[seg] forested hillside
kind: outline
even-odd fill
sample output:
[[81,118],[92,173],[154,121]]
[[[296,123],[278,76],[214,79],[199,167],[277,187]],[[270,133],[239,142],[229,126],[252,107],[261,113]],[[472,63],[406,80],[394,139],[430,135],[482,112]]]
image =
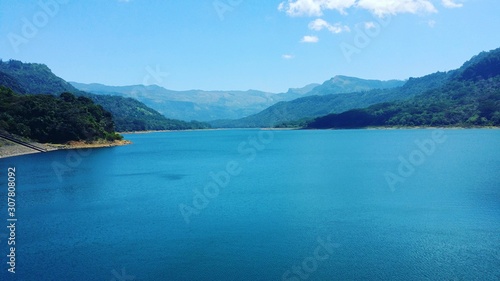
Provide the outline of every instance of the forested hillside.
[[78,90],[67,82],[53,74],[46,65],[33,63],[23,63],[19,61],[11,60],[5,62],[0,60],[0,85],[10,89],[19,94],[49,94],[58,95],[64,92],[72,93],[77,96],[83,96],[88,98],[100,105],[106,110],[110,112],[115,123],[116,130],[122,132],[129,131],[200,129],[211,127],[207,124],[198,122],[187,122],[176,120],[166,118],[161,114],[140,102],[134,99],[117,96],[101,96],[88,93]]
[[44,94],[38,95],[20,95],[5,87],[0,86],[0,130],[28,138],[39,142],[50,143],[65,143],[69,141],[88,141],[105,140],[112,141],[122,139],[122,136],[116,134],[111,114],[98,105],[94,104],[91,100],[85,97],[77,97],[70,93],[65,92],[58,96]]
[[305,128],[358,128],[374,126],[455,126],[465,127],[478,126],[500,126],[500,48],[489,52],[483,52],[464,64],[461,68],[454,72],[450,80],[442,86],[425,92],[408,100],[377,104],[363,109],[356,109],[337,114],[331,114],[306,123]]
[[64,92],[71,92],[76,94],[76,89],[67,82],[53,74],[49,68],[45,64],[31,63],[24,63],[20,61],[10,60],[5,62],[0,60],[0,73],[7,75],[13,80],[9,81],[2,81],[1,85],[14,90],[20,94],[60,94]]

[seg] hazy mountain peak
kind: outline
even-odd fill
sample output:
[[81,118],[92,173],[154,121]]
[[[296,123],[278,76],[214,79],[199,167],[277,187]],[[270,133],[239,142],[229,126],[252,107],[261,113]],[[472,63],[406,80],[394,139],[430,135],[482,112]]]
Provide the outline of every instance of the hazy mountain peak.
[[316,87],[309,93],[306,95],[321,95],[336,94],[367,91],[375,89],[382,89],[393,88],[401,86],[405,83],[405,81],[397,80],[391,80],[385,81],[370,79],[365,79],[354,77],[347,76],[343,75],[336,75],[319,86]]
[[316,83],[312,83],[300,88],[289,88],[287,92],[287,93],[292,94],[290,93],[299,94],[305,94],[309,92],[321,84]]

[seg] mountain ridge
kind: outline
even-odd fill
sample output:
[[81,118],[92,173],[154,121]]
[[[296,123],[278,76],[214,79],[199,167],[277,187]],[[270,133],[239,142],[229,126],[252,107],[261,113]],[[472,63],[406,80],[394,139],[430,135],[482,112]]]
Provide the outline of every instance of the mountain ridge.
[[220,119],[233,119],[242,118],[259,112],[278,102],[291,100],[309,95],[322,94],[323,88],[317,88],[322,85],[328,85],[330,93],[343,93],[358,89],[388,88],[404,82],[397,80],[385,81],[364,79],[345,76],[336,76],[322,84],[312,83],[300,88],[290,88],[286,93],[272,93],[255,90],[238,91],[238,90],[231,91],[215,90],[211,91],[199,90],[173,91],[156,85],[144,86],[145,85],[111,86],[96,83],[86,84],[75,82],[69,82],[78,89],[96,94],[105,95],[115,94],[126,97],[133,97],[164,114],[168,117],[184,120],[195,120],[208,121]]
[[469,127],[500,126],[500,48],[487,52],[483,52],[467,61],[458,69],[452,72],[445,84],[433,89],[428,90],[421,94],[405,100],[376,104],[366,108],[354,109],[340,113],[323,116],[307,122],[303,127],[311,129],[348,128],[363,128],[373,126],[381,127],[386,126],[410,127],[419,126],[439,126],[443,127],[450,126]]
[[[345,111],[353,108],[369,106],[376,103],[408,98],[431,88],[437,87],[452,75],[453,72],[437,72],[418,78],[410,78],[400,87],[381,89],[374,89],[366,91],[320,95],[305,96],[291,101],[280,102],[256,114],[237,120],[216,120],[209,123],[214,127],[226,128],[235,127],[272,127],[284,123],[302,119],[313,118],[332,113]],[[330,85],[325,81],[326,89]],[[319,91],[317,86],[313,91]],[[391,81],[400,81],[398,80],[388,80]]]

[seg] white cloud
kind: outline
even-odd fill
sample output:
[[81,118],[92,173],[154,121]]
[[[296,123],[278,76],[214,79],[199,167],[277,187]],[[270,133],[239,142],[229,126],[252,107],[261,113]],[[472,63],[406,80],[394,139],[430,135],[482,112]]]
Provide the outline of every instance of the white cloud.
[[442,5],[447,8],[458,8],[463,7],[463,4],[459,3],[455,3],[454,0],[442,0]]
[[317,43],[319,40],[320,39],[316,36],[304,36],[301,41],[303,43]]
[[[403,13],[410,13],[414,14],[421,13],[435,13],[438,11],[430,0],[287,0],[279,4],[278,9],[285,12],[291,16],[321,16],[325,10],[338,10],[342,15],[346,13],[345,9],[352,8],[358,8],[367,10],[380,17],[387,15],[393,15]],[[446,7],[458,7],[462,5],[454,3],[455,0],[442,0],[443,5]]]
[[351,7],[355,4],[356,0],[289,0],[279,4],[278,9],[281,11],[285,11],[288,15],[293,16],[320,16],[323,14],[323,10],[336,10],[343,14],[345,13],[345,9]]
[[329,26],[329,25],[325,20],[321,19],[316,19],[316,20],[309,23],[309,25],[308,25],[310,29],[319,31],[325,27]]
[[333,25],[329,23],[322,19],[317,19],[309,23],[308,27],[312,30],[320,31],[321,30],[325,28],[329,30],[331,32],[337,34],[343,32],[349,32],[350,30],[351,29],[347,26],[343,25],[339,23],[333,24]]
[[434,20],[429,20],[427,23],[428,26],[432,28],[434,28],[435,24],[436,26],[436,21]]
[[357,7],[371,11],[374,14],[380,17],[387,15],[394,15],[402,13],[409,13],[413,14],[422,13],[436,13],[437,10],[433,4],[428,0],[401,0],[397,1],[391,0],[359,0],[356,5]]
[[283,54],[282,57],[284,59],[289,60],[294,58],[296,56],[289,54]]

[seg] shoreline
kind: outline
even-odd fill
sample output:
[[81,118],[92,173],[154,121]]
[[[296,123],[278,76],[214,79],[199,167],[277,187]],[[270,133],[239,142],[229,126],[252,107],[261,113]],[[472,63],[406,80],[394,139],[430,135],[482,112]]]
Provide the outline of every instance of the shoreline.
[[[420,130],[427,129],[431,130],[435,129],[454,130],[476,130],[480,129],[493,130],[498,130],[500,127],[491,126],[481,127],[431,127],[417,126],[415,127],[373,127],[349,129],[337,129],[333,128],[325,129],[313,129],[291,128],[226,128],[204,129],[180,130],[157,130],[128,132],[122,132],[119,134],[145,134],[167,132],[205,131],[218,131],[243,129],[283,131],[292,130]],[[119,141],[109,142],[101,141],[90,143],[86,143],[82,141],[73,141],[67,144],[44,144],[33,142],[32,144],[46,149],[48,152],[60,150],[83,149],[90,149],[105,148],[121,146],[132,144],[132,142],[128,140],[121,140]],[[0,159],[20,156],[38,153],[43,153],[27,147],[4,140],[0,140]]]
[[275,131],[282,130],[298,130],[301,128],[275,128],[260,127],[256,128],[222,128],[200,129],[178,130],[150,130],[144,131],[122,132],[117,132],[122,135],[131,134],[129,135],[136,134],[146,134],[155,133],[170,132],[174,133],[179,132],[187,132],[208,131],[217,131],[238,130],[277,130]]
[[438,127],[431,126],[433,127],[425,126],[403,127],[394,127],[374,126],[376,127],[353,128],[296,128],[296,130],[427,130],[425,129],[432,130],[438,129],[449,130],[477,130],[481,129],[488,130],[495,130],[500,129],[500,127],[493,126],[475,127],[442,127],[436,126]]
[[121,135],[132,134],[147,134],[152,133],[171,132],[183,132],[202,131],[210,131],[227,130],[236,129],[234,128],[212,128],[208,129],[197,129],[177,130],[152,130],[140,131],[120,132],[116,132]]
[[[132,142],[128,140],[120,140],[122,141],[106,142],[100,141],[92,143],[78,142],[74,141],[67,144],[45,144],[37,143],[33,142],[32,144],[47,149],[46,153],[54,151],[63,150],[79,149],[100,148],[113,147],[127,145],[132,144]],[[39,153],[45,153],[20,145],[5,141],[3,145],[0,148],[0,159],[20,156]]]
[[500,127],[493,126],[475,127],[429,127],[425,126],[403,127],[394,127],[374,126],[376,127],[354,128],[320,128],[322,129],[314,128],[309,129],[307,128],[279,128],[267,127],[245,128],[223,128],[201,129],[179,130],[150,130],[144,131],[122,132],[118,133],[123,135],[130,134],[130,135],[137,134],[148,134],[152,133],[173,132],[171,133],[179,132],[202,131],[214,131],[237,130],[267,130],[278,131],[301,130],[411,130],[434,129],[455,130],[462,129],[466,130],[483,129],[492,129],[490,130],[500,129]]
[[58,150],[78,149],[97,148],[113,147],[127,145],[132,144],[132,142],[128,140],[117,140],[112,142],[104,141],[96,141],[98,142],[87,143],[83,141],[72,141],[66,144],[46,144],[46,146],[52,147]]

